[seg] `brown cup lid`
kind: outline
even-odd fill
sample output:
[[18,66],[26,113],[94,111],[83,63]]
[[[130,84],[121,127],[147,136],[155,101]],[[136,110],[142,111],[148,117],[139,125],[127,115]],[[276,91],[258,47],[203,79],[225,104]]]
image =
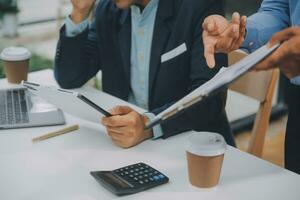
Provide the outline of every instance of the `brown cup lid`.
[[189,136],[186,148],[187,151],[193,154],[201,156],[216,156],[224,154],[226,150],[227,146],[227,145],[222,135],[216,133],[206,132],[194,132]]
[[30,59],[31,55],[30,51],[28,49],[21,47],[7,47],[9,48],[5,48],[0,55],[0,59],[6,61],[21,61]]

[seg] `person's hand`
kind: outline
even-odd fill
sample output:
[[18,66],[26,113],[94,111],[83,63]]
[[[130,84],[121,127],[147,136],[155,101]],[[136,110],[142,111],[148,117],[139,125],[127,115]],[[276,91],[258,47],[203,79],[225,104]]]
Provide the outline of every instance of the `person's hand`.
[[106,117],[102,119],[102,123],[106,128],[109,135],[115,144],[123,148],[128,148],[136,145],[147,139],[153,137],[152,131],[144,131],[145,125],[149,119],[147,117],[140,114],[129,107],[125,106],[117,106],[111,110],[112,117]]
[[76,23],[79,23],[85,20],[89,15],[91,11],[96,0],[71,0],[71,2],[73,6],[73,10],[71,16],[72,21]]
[[269,42],[270,47],[278,43],[282,43],[280,47],[276,50],[269,56],[257,65],[256,64],[255,70],[266,70],[274,68],[279,67],[282,72],[289,78],[292,78],[300,75],[300,28],[289,28],[275,34]]
[[212,15],[207,17],[202,24],[203,28],[203,32],[204,54],[207,64],[211,68],[215,67],[215,62],[214,53],[219,52],[224,53],[228,53],[239,48],[244,41],[246,33],[246,29],[247,17],[245,16],[240,17],[239,13],[234,13],[232,16],[232,21],[228,22],[225,18],[219,15]]

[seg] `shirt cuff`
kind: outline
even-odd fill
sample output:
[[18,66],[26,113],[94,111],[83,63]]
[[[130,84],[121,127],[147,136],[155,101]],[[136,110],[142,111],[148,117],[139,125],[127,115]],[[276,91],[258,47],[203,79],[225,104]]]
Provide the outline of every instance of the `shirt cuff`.
[[290,82],[295,85],[300,86],[300,76],[296,76],[296,77],[290,79]]
[[85,20],[78,24],[76,24],[69,18],[71,17],[67,17],[65,21],[66,29],[66,36],[69,37],[74,37],[80,34],[81,33],[88,27],[89,23],[88,19]]
[[[163,136],[164,135],[162,129],[161,125],[158,125],[154,126],[152,130],[153,130],[153,137],[152,139],[154,140],[159,138]],[[155,118],[156,117],[155,114],[148,112],[143,114],[145,115],[151,120]]]
[[241,49],[244,49],[251,53],[260,47],[260,45],[257,39],[258,37],[257,29],[256,29],[254,24],[250,21],[248,21],[247,24],[247,31],[246,35],[245,40],[241,46]]

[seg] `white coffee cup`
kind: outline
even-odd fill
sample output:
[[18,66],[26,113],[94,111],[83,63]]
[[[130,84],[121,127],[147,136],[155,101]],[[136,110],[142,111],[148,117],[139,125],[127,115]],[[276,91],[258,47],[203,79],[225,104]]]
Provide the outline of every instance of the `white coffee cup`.
[[29,50],[25,48],[21,47],[8,47],[10,48],[5,48],[0,55],[0,59],[4,62],[4,69],[7,79],[8,82],[13,84],[17,84],[21,83],[22,80],[27,80],[27,78],[29,67],[29,61],[31,57],[31,54]]
[[227,145],[224,139],[220,134],[208,132],[198,132],[190,135],[187,142],[186,151],[188,166],[189,180],[192,185],[197,187],[206,188],[213,187],[217,185],[219,181],[222,167],[223,160]]

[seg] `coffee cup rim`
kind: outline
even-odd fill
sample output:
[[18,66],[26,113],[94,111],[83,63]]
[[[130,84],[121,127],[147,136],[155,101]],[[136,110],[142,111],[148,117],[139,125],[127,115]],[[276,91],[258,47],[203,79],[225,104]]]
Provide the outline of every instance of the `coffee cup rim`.
[[227,145],[223,136],[217,133],[207,132],[195,132],[190,135],[189,135],[186,147],[186,151],[195,155],[202,156],[206,157],[223,155],[226,151],[227,147]]
[[4,61],[22,61],[29,60],[31,57],[31,53],[27,48],[21,47],[8,47],[3,50],[0,55],[0,59]]

